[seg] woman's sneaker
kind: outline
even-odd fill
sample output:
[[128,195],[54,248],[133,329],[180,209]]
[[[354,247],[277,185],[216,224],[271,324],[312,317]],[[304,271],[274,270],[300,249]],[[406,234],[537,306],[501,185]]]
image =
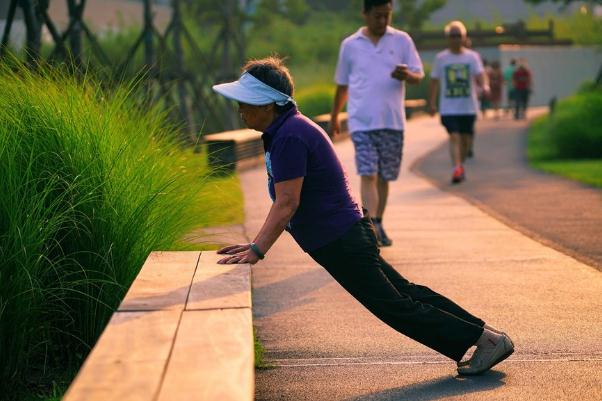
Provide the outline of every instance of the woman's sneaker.
[[514,351],[514,345],[508,336],[504,334],[500,336],[496,343],[492,339],[487,346],[479,346],[469,361],[459,363],[457,370],[460,375],[479,375],[487,371],[510,356]]

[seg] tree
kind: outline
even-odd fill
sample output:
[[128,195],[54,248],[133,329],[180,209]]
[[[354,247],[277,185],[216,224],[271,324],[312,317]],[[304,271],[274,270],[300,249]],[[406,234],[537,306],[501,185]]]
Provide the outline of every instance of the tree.
[[413,31],[420,30],[425,21],[427,21],[432,13],[443,7],[447,2],[447,0],[426,0],[422,1],[410,0],[396,0],[399,6],[399,10],[401,26],[403,29]]

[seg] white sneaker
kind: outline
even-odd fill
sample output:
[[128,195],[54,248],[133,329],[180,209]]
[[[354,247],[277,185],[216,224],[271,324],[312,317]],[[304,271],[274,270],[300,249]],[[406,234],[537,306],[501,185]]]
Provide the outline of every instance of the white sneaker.
[[485,346],[478,347],[474,354],[469,361],[459,364],[457,370],[460,375],[479,375],[490,369],[510,356],[514,351],[514,347],[512,342],[508,336],[503,334],[496,344],[490,339],[491,346]]

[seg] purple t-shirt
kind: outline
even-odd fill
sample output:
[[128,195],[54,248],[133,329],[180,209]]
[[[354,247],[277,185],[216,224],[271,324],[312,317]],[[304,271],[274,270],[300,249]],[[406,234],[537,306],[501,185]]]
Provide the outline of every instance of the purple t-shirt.
[[304,251],[311,252],[337,239],[362,217],[358,204],[354,200],[351,194],[347,177],[342,165],[336,154],[332,143],[325,132],[312,121],[293,108],[280,116],[267,128],[262,137],[264,145],[270,197],[275,200],[274,183],[304,177],[299,207],[286,228]]

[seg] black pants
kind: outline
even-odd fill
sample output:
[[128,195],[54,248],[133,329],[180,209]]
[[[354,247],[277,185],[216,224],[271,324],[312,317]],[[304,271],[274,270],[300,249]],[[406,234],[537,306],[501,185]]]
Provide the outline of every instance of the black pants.
[[529,89],[519,90],[517,89],[515,92],[515,109],[514,118],[524,118],[528,104],[530,93]]
[[328,271],[336,281],[377,317],[397,331],[429,347],[458,362],[470,347],[474,345],[483,332],[484,322],[466,311],[452,301],[424,286],[413,284],[404,278],[380,256],[372,224],[365,218],[357,223],[343,236],[329,244],[310,253],[311,257]]

